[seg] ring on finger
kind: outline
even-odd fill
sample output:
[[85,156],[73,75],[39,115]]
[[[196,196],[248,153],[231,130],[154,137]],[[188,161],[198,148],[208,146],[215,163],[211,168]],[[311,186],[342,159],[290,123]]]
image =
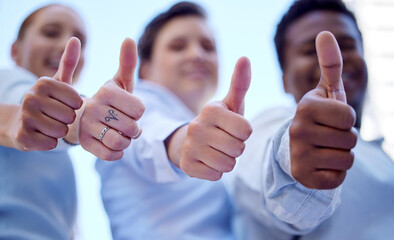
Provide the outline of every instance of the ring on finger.
[[100,134],[98,139],[101,143],[102,141],[102,140],[107,131],[111,128],[107,126],[107,127],[104,128]]

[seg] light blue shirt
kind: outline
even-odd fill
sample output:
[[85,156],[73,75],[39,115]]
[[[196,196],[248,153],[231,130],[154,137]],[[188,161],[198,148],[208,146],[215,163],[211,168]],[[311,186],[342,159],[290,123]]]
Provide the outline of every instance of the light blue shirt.
[[[48,152],[23,152],[13,149],[0,146],[0,239],[9,240],[48,240],[52,239],[71,240],[76,216],[76,190],[74,173],[68,153],[61,147]],[[34,75],[20,68],[0,70],[0,102],[12,104],[20,104],[25,93],[33,86],[37,79]]]
[[76,216],[76,194],[74,174],[71,162],[67,152],[63,151],[35,152],[23,152],[13,149],[0,146],[0,239],[9,240],[48,240],[59,239],[70,240]]
[[[394,237],[394,163],[382,150],[379,142],[365,142],[360,138],[354,150],[355,158],[353,166],[347,173],[345,181],[339,188],[331,190],[317,190],[307,189],[293,179],[290,172],[289,136],[288,131],[290,120],[285,120],[291,117],[294,110],[290,109],[277,109],[261,114],[252,124],[254,131],[247,143],[247,147],[236,169],[235,186],[236,218],[237,233],[240,239],[291,239],[296,235],[302,235],[301,239],[333,239],[337,240],[358,239],[390,239]],[[255,166],[252,170],[250,166]]]
[[96,164],[96,170],[100,173],[102,184],[102,197],[105,208],[110,219],[112,234],[115,240],[137,239],[186,240],[210,240],[232,239],[231,232],[231,223],[232,209],[228,195],[221,181],[213,182],[191,178],[187,177],[181,170],[172,165],[167,156],[164,140],[178,128],[187,123],[194,118],[194,114],[176,97],[170,92],[159,85],[144,80],[136,86],[133,93],[143,101],[147,109],[139,122],[143,132],[140,138],[132,143],[121,160],[113,162],[98,160]]

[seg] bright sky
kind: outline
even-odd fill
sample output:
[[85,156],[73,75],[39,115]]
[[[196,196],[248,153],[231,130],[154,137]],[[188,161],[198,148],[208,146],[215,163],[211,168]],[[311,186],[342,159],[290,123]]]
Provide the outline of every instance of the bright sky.
[[[250,58],[252,66],[252,84],[246,98],[246,118],[251,119],[263,109],[287,102],[282,90],[280,72],[274,50],[273,37],[275,27],[282,14],[287,8],[292,0],[279,0],[275,1],[267,0],[201,0],[196,1],[207,9],[210,22],[216,37],[219,54],[220,72],[220,81],[218,94],[214,99],[221,99],[227,92],[234,65],[237,59],[242,56],[246,56]],[[85,67],[79,83],[76,87],[80,93],[91,96],[99,89],[102,84],[113,76],[117,69],[120,46],[125,37],[130,37],[137,41],[145,25],[157,14],[176,2],[171,0],[117,1],[70,0],[61,2],[74,8],[81,14],[86,23],[88,31],[88,41]],[[94,169],[94,157],[78,147],[72,150],[73,161],[76,171],[79,199],[79,211],[77,239],[111,239],[107,218],[102,208],[99,192],[99,180]],[[22,21],[30,12],[43,5],[54,2],[43,0],[0,0],[0,68],[14,66],[10,56],[10,47],[16,37],[18,29]]]

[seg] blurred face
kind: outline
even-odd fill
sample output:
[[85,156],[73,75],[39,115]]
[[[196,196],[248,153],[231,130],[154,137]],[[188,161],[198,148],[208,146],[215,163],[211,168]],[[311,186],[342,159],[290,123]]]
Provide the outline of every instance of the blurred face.
[[73,83],[77,80],[84,64],[84,51],[86,39],[86,33],[84,25],[81,18],[73,11],[67,7],[59,6],[50,6],[39,11],[33,18],[31,23],[27,27],[23,37],[15,42],[12,49],[12,56],[17,65],[33,73],[38,77],[46,76],[53,77],[58,68],[61,57],[67,42],[73,36],[77,37],[81,40],[82,48],[80,59],[73,78]]
[[343,14],[330,11],[314,11],[302,17],[291,25],[286,33],[286,45],[284,51],[284,64],[283,79],[286,92],[292,94],[297,102],[309,91],[317,86],[320,78],[320,71],[315,46],[315,39],[318,33],[324,30],[328,30],[334,34],[339,44],[343,59],[343,70],[342,77],[347,97],[348,104],[352,106],[357,113],[358,123],[361,116],[363,102],[367,85],[367,71],[365,62],[363,56],[363,49],[361,39],[353,20],[349,17]]
[[159,83],[171,91],[181,99],[193,112],[198,113],[209,98],[213,96],[217,88],[218,80],[218,65],[217,54],[214,39],[212,33],[208,27],[206,21],[202,18],[194,16],[186,16],[184,17],[176,17],[165,24],[158,34],[154,44],[151,59],[146,65],[146,73],[144,77],[149,80]]

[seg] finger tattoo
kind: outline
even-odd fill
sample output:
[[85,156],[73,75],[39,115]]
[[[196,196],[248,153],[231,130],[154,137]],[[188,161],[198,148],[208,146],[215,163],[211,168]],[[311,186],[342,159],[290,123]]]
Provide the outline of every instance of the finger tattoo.
[[117,116],[119,115],[117,114],[116,114],[114,110],[110,109],[108,111],[109,115],[105,117],[105,122],[109,122],[111,120],[118,120]]

